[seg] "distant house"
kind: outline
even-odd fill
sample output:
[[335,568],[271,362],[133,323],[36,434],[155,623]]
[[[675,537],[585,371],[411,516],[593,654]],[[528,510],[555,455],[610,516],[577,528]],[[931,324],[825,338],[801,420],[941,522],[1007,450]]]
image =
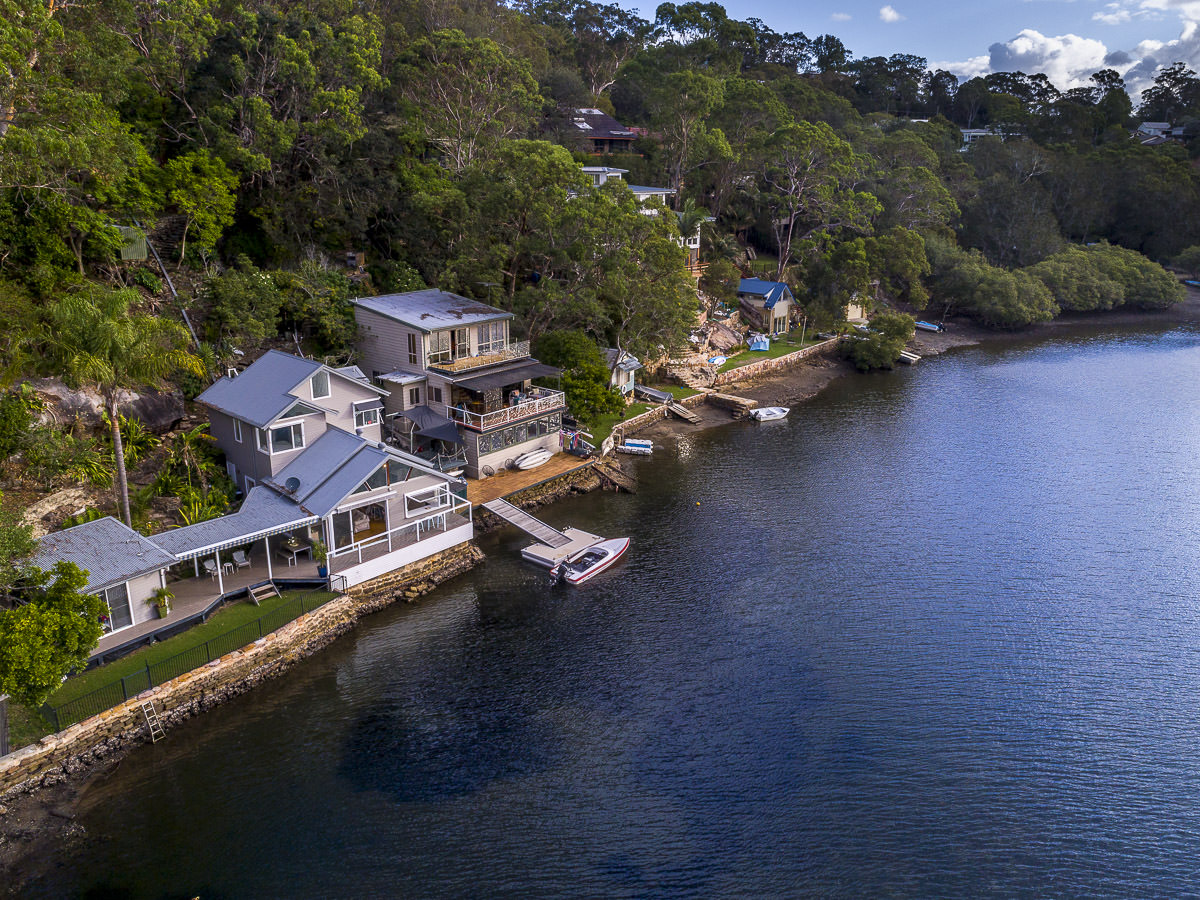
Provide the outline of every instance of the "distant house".
[[540,363],[530,356],[528,341],[514,342],[510,338],[511,313],[438,289],[355,299],[355,316],[360,328],[359,353],[363,368],[390,392],[384,403],[387,414],[400,422],[411,453],[433,453],[433,443],[454,444],[462,448],[462,466],[470,478],[485,477],[503,469],[509,460],[533,449],[559,450],[562,417],[566,409],[564,392],[531,385],[532,379],[559,375],[561,370]]
[[574,110],[571,120],[572,129],[584,139],[593,155],[628,154],[633,152],[633,143],[637,135],[635,131],[624,126],[611,116],[598,109],[592,108],[582,108]]
[[638,359],[626,351],[609,348],[604,351],[610,373],[610,385],[626,397],[631,395],[635,385],[635,373],[644,367]]
[[166,585],[164,570],[178,562],[175,558],[153,542],[112,517],[105,517],[50,534],[40,539],[31,563],[46,570],[60,561],[72,562],[88,573],[85,591],[99,596],[108,607],[102,622],[105,636],[157,618],[157,612],[148,601],[157,589]]
[[1182,141],[1185,136],[1183,127],[1174,127],[1168,122],[1141,122],[1132,136],[1143,146],[1158,146],[1168,143]]
[[[700,263],[700,227],[699,222],[691,235],[685,236],[681,234],[676,240],[687,252],[687,259],[685,265],[689,273],[698,278],[703,273],[704,265]],[[659,200],[664,207],[669,199],[676,193],[674,189],[628,184],[631,192],[645,206],[649,200]],[[598,187],[610,180],[623,180],[629,170],[617,168],[600,166],[584,166],[583,170],[590,178],[594,186]],[[644,211],[648,216],[655,213],[655,205],[645,207]]]
[[782,333],[788,331],[791,312],[796,302],[786,283],[742,278],[739,283],[738,296],[740,308],[750,320],[751,325],[768,334]]

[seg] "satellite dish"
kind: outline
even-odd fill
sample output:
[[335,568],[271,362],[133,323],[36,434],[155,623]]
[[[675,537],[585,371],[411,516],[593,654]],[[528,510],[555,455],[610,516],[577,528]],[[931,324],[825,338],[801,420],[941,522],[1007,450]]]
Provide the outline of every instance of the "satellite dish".
[[285,488],[288,493],[294,494],[300,488],[300,480],[296,477],[293,476],[288,478],[285,483]]

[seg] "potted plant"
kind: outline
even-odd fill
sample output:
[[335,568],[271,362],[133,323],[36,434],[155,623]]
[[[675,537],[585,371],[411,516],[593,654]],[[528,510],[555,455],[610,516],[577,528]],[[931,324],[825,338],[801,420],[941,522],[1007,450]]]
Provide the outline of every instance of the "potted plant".
[[328,572],[327,567],[327,548],[321,540],[317,539],[312,541],[311,555],[313,560],[317,563],[319,576],[323,578],[327,576]]
[[170,612],[171,608],[171,602],[174,598],[174,594],[167,587],[159,587],[147,598],[147,603],[156,607],[159,618],[166,618]]

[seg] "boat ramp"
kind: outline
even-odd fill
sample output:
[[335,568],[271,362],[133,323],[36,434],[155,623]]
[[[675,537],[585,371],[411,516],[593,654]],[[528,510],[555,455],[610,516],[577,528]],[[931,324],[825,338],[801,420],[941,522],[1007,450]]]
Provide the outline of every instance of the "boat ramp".
[[564,559],[600,542],[602,537],[569,527],[559,531],[503,499],[495,499],[481,504],[483,508],[529,534],[539,542],[522,549],[522,558],[548,568],[552,568]]

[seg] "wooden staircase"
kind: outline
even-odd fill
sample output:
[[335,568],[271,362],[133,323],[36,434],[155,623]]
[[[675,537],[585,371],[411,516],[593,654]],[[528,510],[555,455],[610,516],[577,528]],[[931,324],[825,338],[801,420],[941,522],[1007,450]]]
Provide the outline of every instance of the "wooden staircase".
[[700,424],[701,420],[696,413],[677,403],[666,404],[668,411],[679,418],[692,424]]
[[262,600],[272,596],[279,596],[279,590],[273,582],[265,582],[267,583],[249,587],[248,592],[249,599],[256,605],[260,605]]

